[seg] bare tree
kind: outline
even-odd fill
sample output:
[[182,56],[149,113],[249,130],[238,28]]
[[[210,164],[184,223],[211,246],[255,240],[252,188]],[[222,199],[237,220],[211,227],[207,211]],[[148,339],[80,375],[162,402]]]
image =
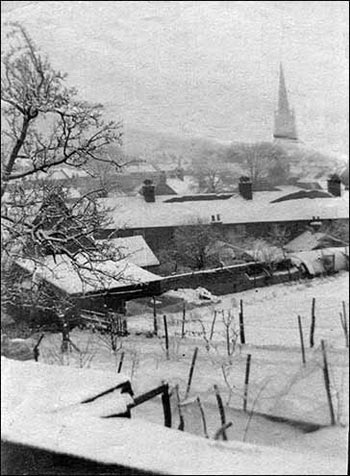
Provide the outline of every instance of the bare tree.
[[188,225],[180,227],[175,231],[174,240],[174,245],[177,262],[194,269],[203,269],[210,265],[214,264],[218,262],[213,255],[212,250],[215,243],[221,238],[221,233],[213,228],[210,224],[204,223],[200,220],[197,221]]
[[[105,122],[103,118],[103,107],[98,104],[91,104],[79,98],[77,90],[66,85],[66,75],[52,68],[48,59],[41,54],[24,28],[16,23],[6,25],[7,39],[3,43],[1,80],[2,122],[1,176],[2,254],[2,291],[6,290],[8,299],[16,289],[10,275],[11,264],[19,258],[39,259],[49,253],[53,255],[64,254],[73,260],[78,252],[85,248],[85,262],[92,269],[94,260],[99,261],[102,255],[95,246],[71,246],[86,244],[86,238],[101,225],[103,215],[92,196],[87,194],[68,207],[61,192],[54,192],[35,179],[56,167],[63,165],[83,169],[91,160],[110,164],[118,168],[119,164],[105,153],[106,147],[113,143],[121,144],[121,123]],[[64,199],[58,202],[52,197]],[[76,260],[78,274],[79,264]],[[50,200],[55,206],[51,207]]]
[[242,167],[246,174],[247,173],[253,184],[257,184],[262,180],[267,180],[274,183],[282,183],[287,180],[289,171],[289,162],[286,153],[283,148],[276,144],[265,142],[258,142],[260,143],[245,144],[241,144],[233,146],[227,156],[227,160],[230,162],[238,162]]
[[199,192],[210,193],[219,193],[229,189],[232,189],[238,174],[233,168],[233,167],[224,162],[225,155],[224,155],[223,151],[217,151],[216,150],[203,152],[203,156],[193,159],[192,164],[192,173],[197,183]]
[[235,326],[234,316],[231,310],[227,311],[225,315],[224,309],[222,312],[222,320],[224,328],[224,336],[226,343],[226,350],[228,357],[232,356],[234,354],[236,347],[239,334]]

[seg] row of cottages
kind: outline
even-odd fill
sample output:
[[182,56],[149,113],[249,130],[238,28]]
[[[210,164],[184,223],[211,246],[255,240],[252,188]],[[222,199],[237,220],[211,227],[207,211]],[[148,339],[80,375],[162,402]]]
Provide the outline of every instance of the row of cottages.
[[307,190],[292,186],[284,186],[272,191],[254,191],[250,181],[242,178],[236,192],[216,194],[176,195],[156,195],[153,183],[149,180],[145,180],[141,192],[135,195],[100,199],[100,205],[106,208],[110,219],[108,228],[101,229],[96,237],[100,239],[105,239],[112,235],[122,237],[141,235],[156,254],[159,250],[164,249],[173,238],[175,230],[186,225],[191,225],[201,222],[220,229],[227,242],[233,241],[239,235],[248,234],[258,236],[273,232],[280,225],[288,227],[292,233],[292,237],[296,237],[315,223],[349,222],[349,212],[348,191],[344,191],[340,179],[333,177],[328,182],[328,190]]

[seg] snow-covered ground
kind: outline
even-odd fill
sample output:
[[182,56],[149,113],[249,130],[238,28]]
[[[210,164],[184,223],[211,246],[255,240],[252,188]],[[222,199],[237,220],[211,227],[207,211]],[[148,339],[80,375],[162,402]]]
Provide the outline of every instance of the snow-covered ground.
[[[227,421],[233,421],[227,432],[229,440],[279,448],[293,452],[296,461],[306,455],[313,460],[318,458],[335,459],[334,472],[326,467],[317,474],[346,474],[349,388],[348,371],[348,353],[339,315],[343,310],[343,300],[349,317],[348,273],[344,272],[334,276],[296,283],[273,286],[220,297],[220,302],[196,308],[186,312],[185,338],[181,338],[182,312],[167,313],[169,333],[169,349],[167,357],[164,338],[163,313],[158,316],[159,335],[151,337],[154,319],[150,308],[145,308],[145,314],[128,317],[130,336],[119,339],[119,350],[115,356],[111,351],[107,337],[85,330],[74,329],[69,336],[82,352],[79,356],[74,349],[64,358],[60,353],[61,335],[47,334],[41,344],[39,361],[116,372],[124,351],[123,374],[130,379],[136,395],[149,390],[167,380],[173,390],[171,399],[174,430],[179,426],[179,409],[175,388],[177,384],[181,403],[180,410],[184,418],[185,432],[203,436],[203,422],[196,397],[199,397],[205,413],[208,434],[211,438],[221,425],[214,388],[217,384],[225,406]],[[233,317],[233,327],[238,330],[239,299],[243,299],[246,345],[240,345],[238,337],[234,351],[228,356],[224,320],[230,313]],[[132,410],[132,417],[164,425],[160,396]],[[330,373],[332,399],[337,426],[330,427],[330,414],[324,382],[323,359],[320,344],[321,339],[325,340]],[[312,298],[316,298],[316,327],[314,348],[309,348],[309,335]],[[247,412],[242,412],[247,354],[252,356],[247,401]],[[297,322],[298,314],[303,318],[306,364],[302,363],[299,332]],[[198,353],[190,389],[186,392],[193,353],[198,346]],[[216,322],[212,341],[208,342],[215,310]],[[284,466],[282,457],[279,474],[293,474]],[[249,474],[261,474],[257,466],[256,471]],[[309,468],[304,474],[313,474]]]
[[[236,330],[238,330],[239,301],[243,300],[244,319],[246,343],[259,346],[276,346],[291,347],[300,346],[300,341],[297,316],[301,316],[306,340],[308,340],[311,320],[312,298],[316,299],[315,312],[316,316],[315,343],[324,338],[329,346],[344,348],[344,334],[341,326],[339,313],[342,312],[343,300],[349,308],[349,272],[343,272],[337,275],[310,280],[304,280],[299,283],[287,283],[245,291],[220,297],[220,302],[205,307],[201,307],[188,312],[186,318],[191,322],[185,325],[188,335],[203,334],[202,322],[209,333],[215,310],[218,314],[215,323],[214,341],[220,341],[224,338],[225,330],[223,324],[228,312],[233,313]],[[129,327],[134,330],[153,330],[153,322],[150,309],[145,309],[145,313],[141,316],[132,316],[129,320]],[[169,322],[177,327],[177,333],[181,331],[182,312],[172,313],[169,317]],[[180,290],[177,295],[186,298],[186,294],[190,302],[194,301],[194,290]]]

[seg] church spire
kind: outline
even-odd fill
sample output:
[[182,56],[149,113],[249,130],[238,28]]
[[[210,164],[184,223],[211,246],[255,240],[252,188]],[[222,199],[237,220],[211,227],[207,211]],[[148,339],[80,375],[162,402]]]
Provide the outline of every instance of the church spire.
[[274,134],[274,139],[279,140],[283,140],[296,141],[298,140],[295,121],[294,112],[289,106],[287,91],[284,74],[283,67],[280,63],[279,87],[278,108],[275,114]]

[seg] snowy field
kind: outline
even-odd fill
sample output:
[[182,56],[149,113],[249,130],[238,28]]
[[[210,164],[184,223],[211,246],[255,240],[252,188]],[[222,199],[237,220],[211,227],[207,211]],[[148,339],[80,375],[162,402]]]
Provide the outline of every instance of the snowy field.
[[[279,447],[297,452],[316,452],[346,459],[349,415],[348,354],[339,314],[343,309],[343,301],[348,317],[349,307],[348,273],[343,272],[335,276],[296,283],[271,286],[220,297],[220,302],[196,308],[186,313],[185,336],[181,338],[182,312],[167,313],[169,336],[169,349],[166,353],[164,334],[163,314],[158,315],[158,336],[150,336],[153,329],[153,315],[149,307],[147,313],[128,317],[129,337],[119,338],[117,354],[112,353],[107,337],[87,330],[74,329],[69,337],[82,352],[80,356],[74,349],[63,359],[60,353],[61,335],[48,333],[42,342],[40,360],[45,363],[71,365],[117,372],[123,352],[122,372],[129,377],[136,396],[167,381],[173,390],[171,399],[173,416],[172,428],[178,428],[181,412],[186,432],[204,436],[202,416],[197,400],[199,396],[205,415],[208,433],[211,438],[220,426],[220,419],[213,385],[218,386],[226,411],[226,420],[234,423],[226,432],[229,440]],[[224,321],[230,311],[233,317],[232,328],[238,330],[239,299],[243,299],[246,345],[240,345],[238,337],[228,356]],[[133,417],[164,425],[160,396],[132,410]],[[330,414],[324,382],[323,361],[320,339],[325,339],[330,375],[332,399],[337,426],[330,429]],[[314,348],[309,347],[309,336],[312,298],[316,299],[316,323]],[[303,320],[306,365],[302,363],[299,331],[297,321],[298,314]],[[251,357],[249,384],[247,394],[247,411],[243,412],[246,364],[248,353]],[[193,353],[198,346],[198,353],[190,389],[186,392]],[[212,341],[208,342],[215,310],[217,315]],[[192,294],[189,290],[181,294]]]

